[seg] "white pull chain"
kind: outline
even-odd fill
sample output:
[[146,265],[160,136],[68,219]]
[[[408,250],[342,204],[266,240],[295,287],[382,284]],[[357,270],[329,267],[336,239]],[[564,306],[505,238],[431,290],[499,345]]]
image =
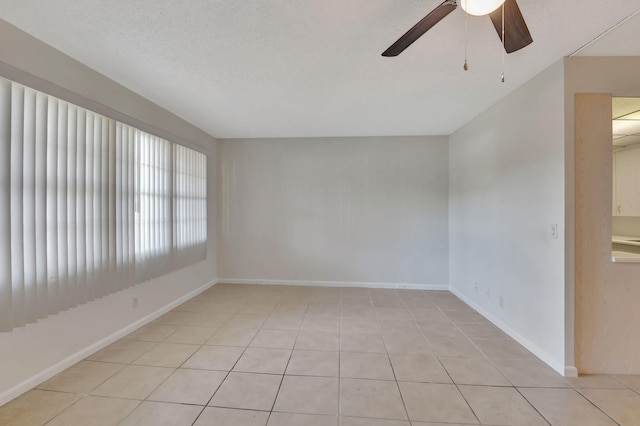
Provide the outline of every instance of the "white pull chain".
[[468,36],[468,14],[465,9],[465,25],[464,46],[464,50],[465,48],[464,55],[465,59],[463,68],[466,72],[469,69],[467,59]]
[[502,69],[501,82],[504,83],[505,81],[505,44],[506,46],[505,39],[505,3],[503,3],[502,6],[502,29],[501,27],[502,33]]

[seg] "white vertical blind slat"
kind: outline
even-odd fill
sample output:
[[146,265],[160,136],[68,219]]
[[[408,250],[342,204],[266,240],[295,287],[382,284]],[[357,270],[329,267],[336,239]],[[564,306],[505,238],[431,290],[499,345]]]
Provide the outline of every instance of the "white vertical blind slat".
[[[132,139],[134,154],[133,161],[131,167],[134,174],[133,179],[133,195],[135,206],[135,214],[133,230],[133,252],[135,257],[133,265],[136,279],[142,274],[140,265],[144,263],[144,256],[142,255],[143,239],[144,234],[142,231],[143,225],[141,219],[141,213],[144,209],[143,207],[142,182],[145,175],[143,172],[142,153],[141,141],[139,140],[137,131],[132,129]],[[134,254],[141,253],[138,255]]]
[[0,210],[0,331],[8,331],[13,327],[12,306],[12,271],[11,248],[11,196],[12,192],[11,183],[11,132],[12,122],[11,106],[12,90],[11,83],[5,80],[0,80],[0,206],[6,206]]
[[145,278],[149,280],[151,258],[156,251],[153,220],[154,216],[155,198],[155,185],[154,154],[152,137],[150,136],[146,138],[147,170],[147,208],[144,214],[145,221],[147,224],[147,257],[146,261],[147,269]]
[[[189,183],[189,192],[188,197],[189,201],[195,200],[195,180],[193,176],[190,176]],[[193,202],[189,202],[189,212],[188,219],[191,224],[194,219],[195,213],[194,215],[195,206]],[[195,170],[194,163],[195,152],[191,151],[189,153],[189,170]],[[189,229],[189,244],[193,244],[195,241],[195,227],[191,226]]]
[[57,177],[58,185],[57,206],[58,210],[57,214],[58,224],[57,232],[58,260],[58,268],[59,310],[66,310],[69,306],[68,275],[69,275],[68,246],[68,227],[67,206],[68,204],[67,193],[68,135],[68,107],[66,102],[58,101],[58,156]]
[[175,164],[175,178],[176,182],[174,203],[175,207],[175,215],[174,219],[175,227],[175,242],[176,254],[182,245],[181,236],[182,200],[182,168],[181,164],[182,160],[181,150],[181,146],[175,146],[175,156],[174,160]]
[[87,220],[92,222],[87,224],[87,250],[92,252],[87,254],[87,297],[91,300],[92,298],[101,296],[101,292],[97,288],[97,283],[100,279],[100,274],[101,270],[100,259],[102,244],[102,235],[100,231],[101,210],[102,202],[100,198],[100,179],[102,175],[102,167],[100,139],[100,125],[97,117],[92,114],[87,114],[87,127],[86,131],[87,139],[87,182],[91,182],[87,186]]
[[[193,218],[193,208],[192,203],[188,202],[193,198],[193,177],[187,174],[186,182],[187,186],[186,191],[186,205],[187,211],[185,219],[187,224]],[[188,247],[193,241],[192,236],[192,227],[186,226],[186,243]],[[187,164],[187,170],[193,170],[193,164],[191,152],[186,152]]]
[[143,140],[141,140],[136,129],[135,134],[135,140],[134,145],[136,148],[138,158],[134,162],[134,169],[137,168],[136,175],[137,179],[135,193],[138,203],[136,222],[140,224],[136,228],[136,243],[135,253],[137,254],[136,261],[137,274],[141,277],[146,258],[144,254],[148,251],[146,238],[147,238],[146,228],[147,224],[144,221],[144,215],[147,210],[146,206],[147,190],[147,184],[146,147]]
[[100,259],[99,263],[100,267],[99,295],[102,296],[110,293],[109,284],[107,280],[110,271],[109,258],[109,244],[111,235],[109,231],[109,210],[110,206],[109,187],[110,183],[109,166],[109,156],[110,152],[109,147],[109,126],[106,117],[99,116],[98,118],[100,129],[100,142],[101,154],[100,158],[101,164],[101,173],[99,177],[100,196],[101,204],[99,222],[99,232],[101,236]]
[[85,128],[84,135],[86,148],[84,159],[84,164],[85,204],[84,208],[85,228],[85,236],[84,240],[86,245],[85,254],[85,269],[86,301],[91,300],[96,297],[95,286],[95,280],[97,277],[94,261],[95,251],[96,250],[95,239],[99,239],[99,235],[96,235],[94,223],[95,218],[94,213],[95,206],[99,203],[95,188],[95,171],[97,154],[96,153],[94,128],[95,124],[93,113],[87,111],[85,121]]
[[60,297],[58,281],[58,247],[57,238],[58,220],[57,216],[58,212],[58,192],[57,188],[58,184],[58,173],[57,169],[58,163],[58,103],[55,98],[49,97],[47,107],[47,126],[46,151],[47,155],[46,172],[46,184],[45,188],[46,194],[46,240],[47,244],[46,251],[47,283],[48,297],[47,295],[48,311],[49,315],[60,311]]
[[[6,301],[11,301],[11,309],[3,312],[11,312],[13,325],[18,326],[26,324],[25,293],[24,229],[23,200],[24,193],[22,184],[23,180],[24,122],[24,89],[21,85],[11,84],[12,90],[10,98],[11,104],[11,137],[10,144],[11,153],[10,166],[5,170],[10,170],[11,200],[10,204],[11,212],[11,229],[10,233],[11,243],[11,280],[11,293]],[[0,117],[1,121],[6,116],[3,112]]]
[[173,152],[174,152],[173,162],[174,166],[174,186],[173,209],[174,214],[173,219],[173,245],[175,253],[177,254],[180,242],[179,237],[179,229],[180,207],[180,155],[179,146],[174,146]]
[[151,247],[148,264],[150,265],[150,269],[148,272],[147,279],[151,278],[155,273],[155,258],[159,253],[159,247],[157,239],[157,235],[158,211],[157,207],[158,203],[158,157],[157,144],[154,136],[150,136],[149,151],[150,164],[149,168],[150,176],[150,188],[151,192],[150,201],[150,207],[147,213],[147,219],[150,225],[149,230],[150,245]]
[[136,194],[135,189],[136,175],[135,171],[136,157],[136,148],[133,128],[129,127],[128,132],[127,143],[128,149],[127,160],[127,203],[128,207],[127,211],[128,215],[126,231],[128,240],[128,263],[127,263],[129,282],[136,282],[136,269],[137,259],[135,253],[135,228],[136,224],[135,220],[136,212],[139,206],[136,206]]
[[114,199],[115,215],[110,224],[115,231],[114,241],[115,247],[115,256],[113,270],[113,281],[112,290],[116,289],[115,283],[123,278],[125,253],[124,252],[125,248],[123,224],[124,218],[124,209],[125,197],[123,189],[125,184],[125,172],[126,168],[125,164],[126,160],[125,153],[126,149],[122,134],[122,127],[113,121],[114,140],[112,141],[115,150],[114,161],[115,179]]
[[168,175],[167,177],[168,193],[167,218],[166,219],[168,231],[167,234],[167,246],[169,250],[169,257],[172,258],[175,256],[174,223],[175,213],[174,209],[176,192],[175,189],[175,180],[176,172],[174,158],[175,153],[173,144],[169,144],[167,148],[167,161]]
[[194,186],[194,190],[192,202],[194,211],[193,219],[195,226],[193,227],[194,231],[194,246],[198,247],[197,241],[197,237],[199,229],[198,223],[199,219],[199,201],[200,185],[200,181],[198,177],[199,167],[199,160],[196,154],[194,157],[193,161],[194,167],[194,174],[193,178]]
[[87,145],[86,137],[87,111],[78,108],[77,127],[77,161],[76,178],[77,182],[76,193],[77,247],[77,287],[78,303],[86,303],[88,299],[87,276],[87,225],[86,221],[87,197],[86,171]]
[[103,282],[103,241],[107,236],[102,233],[102,212],[103,206],[106,201],[103,197],[102,188],[103,163],[102,160],[103,151],[102,128],[102,121],[100,116],[96,115],[93,118],[93,132],[92,136],[94,149],[94,170],[93,183],[94,187],[93,226],[94,239],[93,268],[95,293],[95,297],[100,297],[104,295]]
[[67,237],[68,245],[68,290],[69,294],[68,303],[68,307],[75,307],[79,302],[79,294],[78,277],[79,275],[77,257],[77,237],[79,225],[77,218],[77,165],[78,149],[77,150],[78,141],[77,134],[78,108],[72,105],[68,105],[68,123],[67,127],[68,137],[67,141],[68,145],[67,170],[67,196],[68,232]]
[[162,191],[163,195],[162,206],[162,224],[161,228],[162,234],[161,244],[163,248],[165,262],[163,262],[164,267],[162,273],[168,272],[169,268],[169,260],[171,252],[171,239],[169,235],[171,228],[170,218],[171,198],[170,181],[171,175],[170,152],[169,154],[170,143],[162,139],[163,150],[162,148],[163,160]]
[[140,204],[138,213],[140,240],[139,246],[135,252],[137,255],[137,266],[140,266],[139,276],[142,277],[146,271],[146,255],[149,251],[148,230],[148,224],[146,220],[146,216],[148,209],[148,183],[149,179],[148,166],[148,154],[147,147],[144,140],[139,137],[139,132],[136,130],[136,141],[139,142],[140,163],[136,162],[140,169],[139,173],[140,177],[139,188],[135,191],[140,200]]
[[37,291],[36,248],[36,191],[35,187],[36,149],[35,123],[36,115],[36,92],[30,89],[25,89],[24,96],[24,107],[23,136],[24,140],[23,171],[23,216],[24,272],[24,293],[25,321],[29,323],[37,321],[38,316]]
[[[161,221],[160,232],[160,245],[163,249],[163,258],[167,259],[169,248],[167,234],[168,227],[167,220],[167,208],[168,210],[170,200],[169,195],[169,189],[167,180],[169,176],[169,167],[167,163],[167,143],[161,139],[161,155],[162,159],[161,188],[162,197],[161,202],[161,212],[159,216]],[[166,269],[166,262],[163,262],[163,274]]]
[[159,196],[158,191],[158,156],[157,145],[155,137],[151,137],[149,149],[150,157],[150,178],[151,186],[150,209],[148,213],[148,218],[150,225],[151,254],[159,254],[159,247],[157,239],[157,232],[158,228],[157,224],[158,220],[158,208],[157,210]]
[[[154,216],[156,219],[156,228],[155,232],[156,236],[156,245],[161,259],[165,258],[166,252],[166,247],[163,243],[164,211],[166,196],[164,182],[165,175],[164,164],[164,143],[158,138],[156,138],[157,167],[156,172],[157,180],[156,213]],[[153,275],[161,273],[158,269]]]
[[130,280],[133,281],[134,271],[134,259],[133,254],[134,250],[133,239],[130,235],[133,230],[134,222],[132,218],[135,213],[135,209],[133,201],[133,193],[132,189],[133,175],[131,168],[133,157],[133,153],[132,146],[130,142],[130,130],[119,124],[121,130],[122,142],[123,167],[122,204],[122,251],[123,272],[126,278],[119,281],[120,285],[115,286],[119,289],[128,284]]
[[116,290],[115,282],[122,277],[117,275],[118,263],[118,232],[117,225],[121,221],[117,220],[118,210],[117,200],[120,195],[118,193],[120,181],[117,166],[120,160],[117,155],[116,132],[116,124],[115,120],[104,120],[107,127],[107,135],[108,144],[107,144],[109,155],[107,176],[108,176],[107,188],[108,196],[108,214],[102,228],[106,229],[109,235],[107,265],[108,263],[108,273],[106,277],[107,294]]
[[206,241],[208,237],[207,220],[207,188],[206,184],[207,174],[207,157],[200,155],[200,165],[198,170],[200,179],[199,200],[200,213],[199,221],[200,229],[199,236],[205,236],[204,240],[200,238],[201,249],[200,253],[202,260],[206,254],[206,244],[202,241]]
[[183,175],[182,194],[183,214],[181,222],[182,222],[182,236],[183,242],[182,246],[187,248],[189,235],[187,224],[189,211],[188,206],[189,186],[188,177],[186,173],[188,169],[189,165],[188,153],[183,149]]
[[96,115],[93,117],[94,125],[93,132],[94,156],[94,221],[93,225],[94,239],[94,275],[95,297],[100,297],[106,294],[104,287],[104,276],[105,272],[104,257],[104,241],[108,238],[108,234],[104,233],[102,228],[103,210],[107,201],[104,196],[103,189],[103,167],[104,143],[101,116]]
[[[190,220],[192,222],[195,224],[197,223],[197,197],[198,189],[197,191],[198,183],[197,176],[194,174],[197,170],[197,160],[195,152],[191,152],[191,163],[194,173],[191,178],[191,194],[190,198],[191,210],[192,210]],[[196,244],[197,226],[191,226],[191,243],[195,246]]]
[[158,234],[158,208],[159,196],[158,192],[159,180],[158,171],[159,167],[158,162],[159,153],[156,138],[152,136],[150,139],[149,149],[150,159],[150,178],[151,186],[150,209],[147,216],[150,224],[151,255],[155,255],[159,254]]
[[200,199],[202,216],[201,217],[201,223],[203,230],[204,240],[201,239],[201,243],[203,247],[201,251],[201,256],[203,259],[206,258],[206,242],[208,239],[208,190],[207,186],[208,172],[208,158],[205,156],[201,156],[201,201]]
[[47,267],[47,259],[46,224],[47,220],[46,197],[47,185],[46,180],[47,176],[46,172],[47,164],[47,99],[46,95],[36,92],[35,140],[35,148],[36,152],[35,165],[35,226],[36,248],[36,296],[38,305],[37,310],[37,314],[38,318],[48,315],[48,305],[47,301],[48,291],[47,284],[48,280]]
[[181,241],[181,248],[185,248],[187,245],[186,237],[187,235],[186,223],[187,207],[187,184],[186,173],[187,165],[186,150],[181,149],[181,164],[182,168],[181,181],[181,195],[180,199],[182,208],[180,221]]

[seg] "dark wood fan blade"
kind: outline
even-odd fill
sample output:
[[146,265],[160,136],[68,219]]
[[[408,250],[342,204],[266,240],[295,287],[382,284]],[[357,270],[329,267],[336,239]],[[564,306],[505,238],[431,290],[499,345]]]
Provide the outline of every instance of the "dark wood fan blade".
[[382,56],[389,57],[397,56],[435,25],[439,22],[456,8],[456,2],[451,0],[446,0],[421,20],[394,43],[386,50],[382,54]]
[[[516,1],[517,0],[506,0],[504,4],[505,39],[504,43],[506,52],[511,53],[521,49],[534,42]],[[492,22],[501,40],[502,40],[502,6],[490,14]]]

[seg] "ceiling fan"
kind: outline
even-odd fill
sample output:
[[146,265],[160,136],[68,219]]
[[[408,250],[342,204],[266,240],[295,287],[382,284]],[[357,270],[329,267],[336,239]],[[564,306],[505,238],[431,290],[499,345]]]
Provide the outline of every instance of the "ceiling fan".
[[478,16],[489,15],[507,53],[512,53],[525,47],[534,42],[522,15],[516,0],[446,0],[427,15],[381,54],[386,57],[394,57],[401,53],[425,33],[457,8],[459,2],[466,13]]

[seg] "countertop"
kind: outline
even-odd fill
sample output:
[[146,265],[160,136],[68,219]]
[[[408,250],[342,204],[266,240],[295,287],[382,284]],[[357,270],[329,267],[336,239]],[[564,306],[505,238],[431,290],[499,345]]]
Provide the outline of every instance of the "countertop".
[[613,235],[612,238],[612,243],[622,244],[634,246],[640,246],[640,237],[623,236]]
[[612,262],[621,263],[640,263],[640,253],[633,253],[618,251],[612,251]]
[[[634,253],[617,250],[612,251],[612,262],[621,263],[640,263],[640,253]],[[632,246],[640,246],[640,237],[636,237],[613,235],[612,238],[612,243],[625,245]]]

